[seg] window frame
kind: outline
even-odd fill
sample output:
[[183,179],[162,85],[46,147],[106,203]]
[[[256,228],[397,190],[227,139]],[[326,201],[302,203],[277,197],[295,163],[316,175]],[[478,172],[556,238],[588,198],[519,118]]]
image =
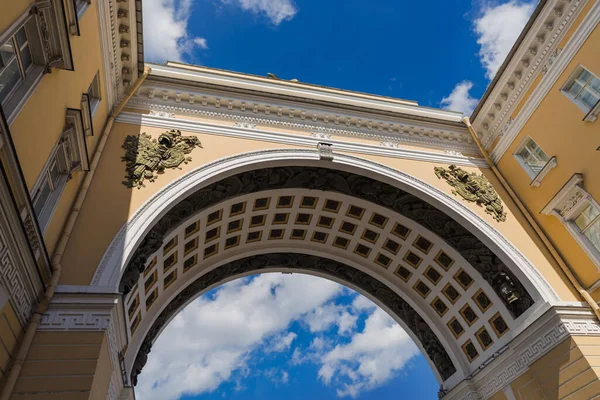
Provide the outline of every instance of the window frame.
[[[582,230],[575,221],[587,207],[592,206],[600,213],[600,205],[596,201],[583,187],[583,175],[578,173],[573,175],[570,179],[546,206],[542,211],[543,214],[556,216],[563,224],[600,271],[600,251],[585,234],[585,229]],[[594,223],[600,221],[600,214],[591,221],[585,228],[589,227]]]
[[[590,106],[584,103],[572,95],[569,91],[570,88],[582,71],[586,71],[594,78],[600,80],[600,78],[589,69],[580,64],[576,67],[560,90],[562,94],[566,97],[582,111],[583,111],[585,115],[582,121],[593,122],[597,119],[598,114],[600,114],[600,96],[594,105]],[[588,85],[589,81],[582,87],[582,89],[579,93]],[[596,93],[600,95],[600,91]],[[595,92],[597,90],[591,89]]]
[[[30,194],[35,213],[42,233],[46,230],[59,203],[67,183],[71,179],[72,174],[80,170],[89,170],[89,158],[85,141],[85,133],[83,127],[83,118],[82,111],[77,109],[67,109],[65,121],[65,125],[58,141],[49,156]],[[50,188],[50,192],[38,214],[36,208],[37,198],[47,183]],[[58,177],[53,180],[51,170],[56,164],[58,171]]]
[[70,34],[74,36],[81,36],[79,22],[91,4],[91,0],[66,0],[67,15]]
[[[24,14],[0,35],[0,43],[4,44],[9,41],[12,41],[15,52],[11,62],[17,62],[20,76],[18,81],[12,89],[7,93],[5,97],[0,103],[6,113],[9,123],[13,121],[19,111],[26,102],[43,77],[46,68],[45,63],[46,61],[43,48],[42,38],[36,17],[28,12]],[[31,65],[26,69],[23,68],[21,48],[17,43],[16,36],[23,29],[27,38],[27,44],[31,58]]]
[[93,119],[100,105],[102,99],[101,92],[100,72],[97,71],[88,89],[87,93],[89,97],[88,98],[90,106],[90,110],[91,118]]
[[[67,182],[70,178],[70,172],[60,165],[59,155],[64,155],[64,149],[63,142],[61,137],[45,164],[39,177],[31,193],[32,205],[43,235],[47,228],[61,197]],[[38,197],[47,183],[50,188],[50,191],[41,208],[38,215],[37,208]],[[50,171],[55,163],[59,169],[59,173],[56,180],[53,182]]]
[[[529,185],[535,187],[540,186],[542,180],[550,171],[552,169],[557,166],[557,160],[555,156],[550,157],[534,139],[529,136],[526,136],[514,152],[513,156],[532,180]],[[534,151],[530,150],[528,146],[532,142],[542,152],[547,159],[542,167],[537,171],[519,154],[526,148],[531,154],[536,155]]]

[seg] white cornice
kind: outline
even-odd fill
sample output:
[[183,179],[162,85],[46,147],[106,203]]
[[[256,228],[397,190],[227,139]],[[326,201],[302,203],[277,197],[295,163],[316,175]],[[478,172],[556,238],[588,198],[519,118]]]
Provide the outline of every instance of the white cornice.
[[169,65],[159,65],[151,64],[152,71],[151,78],[166,78],[225,87],[248,90],[264,94],[277,95],[293,98],[300,98],[328,103],[396,113],[422,118],[434,119],[443,122],[460,122],[462,117],[461,113],[418,106],[417,103],[413,102],[328,88],[300,83],[263,78],[254,76],[199,67],[186,66],[181,64],[169,63]]
[[104,73],[105,86],[107,90],[106,96],[111,107],[117,103],[124,95],[126,89],[138,76],[138,38],[135,0],[107,0],[97,2],[101,44]]
[[180,118],[175,118],[166,113],[141,114],[130,112],[123,112],[117,117],[116,122],[168,129],[177,129],[188,132],[218,135],[245,139],[258,140],[281,144],[314,148],[320,143],[325,142],[333,146],[333,151],[337,151],[407,159],[484,168],[489,167],[483,159],[461,156],[453,154],[429,152],[398,147],[391,147],[348,142],[330,138],[325,140],[320,137],[296,135],[297,134],[274,132],[246,125],[245,127],[232,120],[230,126],[202,121]]
[[561,75],[590,34],[596,27],[600,21],[600,2],[596,2],[573,35],[564,48],[556,58],[524,106],[497,145],[491,155],[494,162],[498,162],[513,141]]
[[475,145],[465,126],[441,121],[433,122],[399,116],[336,108],[330,105],[324,106],[317,104],[299,104],[291,99],[282,100],[251,95],[245,96],[222,89],[218,91],[199,88],[187,85],[171,84],[164,82],[146,81],[129,102],[128,107],[143,110],[160,110],[172,113],[187,115],[199,115],[220,119],[245,121],[251,123],[312,132],[368,138],[388,142],[413,144],[445,151],[457,151],[466,154],[479,154],[479,150]]
[[512,129],[511,116],[516,108],[531,86],[540,71],[556,69],[551,67],[558,51],[558,45],[589,0],[548,0],[539,13],[522,41],[496,83],[478,112],[473,123],[476,130],[481,134],[484,147],[488,150],[498,137],[502,137],[507,129]]

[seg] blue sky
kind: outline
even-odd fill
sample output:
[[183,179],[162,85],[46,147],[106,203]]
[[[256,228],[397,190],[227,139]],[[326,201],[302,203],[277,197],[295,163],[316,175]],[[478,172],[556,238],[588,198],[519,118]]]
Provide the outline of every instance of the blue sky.
[[304,82],[413,100],[424,106],[448,108],[469,114],[481,96],[535,7],[536,1],[457,0],[453,1],[362,0],[144,0],[145,59],[152,62],[179,61],[260,75],[272,72],[285,79],[296,78]]
[[382,310],[366,298],[331,281],[306,275],[285,275],[272,273],[232,281],[206,294],[192,303],[174,319],[157,340],[136,388],[137,398],[141,400],[196,399],[208,400],[225,398],[234,399],[319,399],[344,398],[375,399],[396,398],[400,391],[409,398],[436,399],[438,385],[426,361],[405,331]]
[[[418,101],[420,105],[451,109],[469,115],[504,59],[535,6],[536,1],[454,0],[407,1],[396,0],[144,0],[144,33],[146,61],[161,63],[170,60],[260,75],[272,72],[284,79],[296,78],[303,82]],[[403,330],[388,316],[364,298],[334,283],[313,277],[269,274],[230,283],[194,301],[170,324],[156,342],[136,389],[137,398],[143,400],[248,398],[273,399],[304,399],[347,398],[368,399],[405,398],[436,399],[438,385],[424,358]]]

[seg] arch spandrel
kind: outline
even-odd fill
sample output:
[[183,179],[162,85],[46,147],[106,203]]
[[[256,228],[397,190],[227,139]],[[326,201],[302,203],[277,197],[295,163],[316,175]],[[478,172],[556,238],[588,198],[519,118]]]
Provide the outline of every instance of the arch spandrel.
[[[122,270],[144,234],[148,232],[153,221],[158,219],[175,202],[182,199],[195,190],[196,185],[204,186],[240,171],[257,168],[257,166],[288,165],[322,166],[317,153],[310,151],[288,150],[267,151],[242,154],[217,161],[195,170],[167,185],[137,211],[124,226],[108,248],[95,274],[92,285],[105,286],[117,285]],[[528,290],[535,294],[539,292],[547,300],[558,300],[556,292],[514,245],[506,238],[462,203],[424,182],[390,168],[355,157],[339,155],[332,165],[340,171],[351,171],[374,176],[378,179],[391,185],[398,185],[410,192],[417,193],[429,203],[442,210],[477,237],[506,263],[525,285],[532,285]]]

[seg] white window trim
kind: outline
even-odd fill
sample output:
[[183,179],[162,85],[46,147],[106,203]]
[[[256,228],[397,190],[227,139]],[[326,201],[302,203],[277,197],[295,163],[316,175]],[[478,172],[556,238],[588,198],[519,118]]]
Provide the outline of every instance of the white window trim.
[[600,78],[590,70],[579,64],[573,71],[560,90],[562,94],[566,97],[582,111],[583,111],[585,115],[582,121],[591,122],[595,122],[600,111],[600,100],[590,109],[588,106],[577,99],[573,98],[571,94],[569,93],[567,88],[580,73],[584,69],[597,78]]
[[28,35],[28,40],[33,60],[32,64],[27,73],[8,95],[2,104],[8,123],[12,123],[39,83],[44,75],[45,67],[42,62],[46,63],[42,48],[42,38],[34,16],[28,11],[23,14],[7,29],[0,35],[0,43],[3,43],[15,35],[18,31],[29,23],[34,23],[38,34],[34,37]]
[[65,120],[65,127],[60,137],[47,160],[30,194],[32,201],[34,200],[41,187],[45,182],[47,173],[53,162],[58,151],[64,151],[64,144],[66,135],[70,134],[75,135],[77,148],[71,150],[77,152],[78,162],[77,166],[71,166],[70,170],[62,172],[51,194],[46,201],[40,216],[37,216],[40,228],[43,234],[49,225],[55,211],[59,203],[67,183],[71,178],[72,174],[80,170],[89,170],[89,159],[85,139],[85,133],[83,127],[83,118],[81,110],[71,109],[67,109],[67,114]]
[[542,214],[555,216],[560,220],[596,266],[600,271],[600,251],[597,250],[576,224],[574,220],[587,206],[591,205],[600,211],[600,206],[583,187],[583,175],[578,173],[573,175],[570,179],[546,206],[542,209]]
[[552,156],[545,165],[540,171],[533,179],[530,184],[530,186],[535,187],[539,187],[541,184],[541,182],[550,171],[557,166],[557,160],[555,156]]
[[528,136],[522,140],[522,141],[513,154],[513,156],[525,171],[532,180],[530,183],[530,186],[539,187],[543,179],[553,168],[557,166],[557,161],[555,156],[549,158],[549,159],[539,172],[534,171],[523,159],[518,153],[524,148],[529,141],[533,141],[539,149],[544,150],[529,136]]
[[[76,36],[80,36],[80,32],[79,21],[83,16],[91,4],[91,0],[66,0],[66,6],[67,22],[69,27],[69,31],[71,35]],[[78,2],[82,4],[81,8],[78,11],[77,6]]]

